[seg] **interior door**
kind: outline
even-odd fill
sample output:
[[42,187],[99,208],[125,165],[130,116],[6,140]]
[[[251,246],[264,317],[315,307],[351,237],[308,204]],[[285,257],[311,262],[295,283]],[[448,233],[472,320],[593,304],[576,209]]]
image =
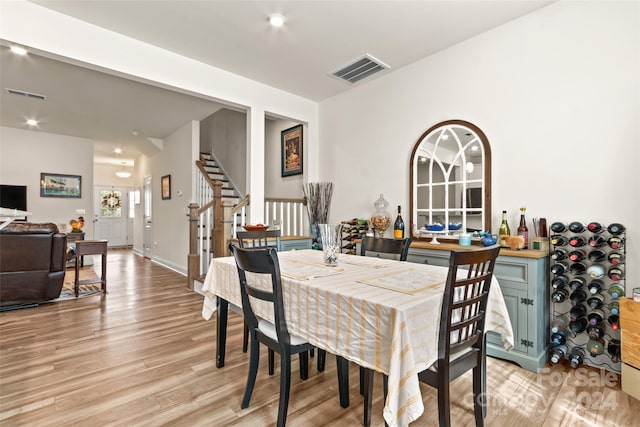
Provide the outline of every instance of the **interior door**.
[[127,246],[128,198],[127,188],[120,187],[94,186],[94,201],[96,205],[94,209],[94,235],[96,239],[107,239],[109,247],[122,247]]
[[151,258],[152,254],[152,180],[150,176],[144,178],[143,199],[144,206],[143,219],[144,228],[143,235],[143,255],[148,258]]

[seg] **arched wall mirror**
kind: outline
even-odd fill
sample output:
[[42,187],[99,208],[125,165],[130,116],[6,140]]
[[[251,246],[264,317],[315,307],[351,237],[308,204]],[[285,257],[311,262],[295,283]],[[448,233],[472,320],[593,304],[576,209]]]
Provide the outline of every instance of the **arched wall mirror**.
[[[453,235],[465,230],[469,232],[487,230],[491,228],[491,153],[489,143],[485,135],[477,126],[463,120],[452,120],[439,123],[427,130],[418,140],[413,149],[410,164],[410,226],[414,237],[428,236],[424,224],[442,223],[445,227],[443,233]],[[448,225],[461,223],[460,229],[455,231]]]

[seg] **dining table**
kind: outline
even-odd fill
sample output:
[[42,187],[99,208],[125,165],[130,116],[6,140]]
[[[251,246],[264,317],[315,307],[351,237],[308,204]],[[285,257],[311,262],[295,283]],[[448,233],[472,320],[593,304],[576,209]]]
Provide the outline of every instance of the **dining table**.
[[[441,308],[448,268],[439,266],[398,261],[384,258],[339,254],[337,266],[326,266],[323,262],[323,252],[316,250],[295,250],[278,253],[287,326],[290,333],[299,336],[315,346],[364,367],[386,374],[388,378],[388,393],[383,412],[384,419],[391,426],[405,426],[420,417],[424,410],[418,377],[419,372],[431,366],[436,361]],[[205,296],[201,315],[208,320],[217,312],[217,333],[216,366],[224,366],[227,312],[229,305],[241,308],[241,296],[237,268],[233,257],[212,258],[202,289]],[[513,331],[503,296],[497,279],[493,276],[486,311],[485,329],[499,334],[506,350],[513,348]],[[270,276],[248,273],[247,280],[252,286],[263,287],[271,286]],[[257,315],[273,321],[273,309],[269,303],[252,304]]]

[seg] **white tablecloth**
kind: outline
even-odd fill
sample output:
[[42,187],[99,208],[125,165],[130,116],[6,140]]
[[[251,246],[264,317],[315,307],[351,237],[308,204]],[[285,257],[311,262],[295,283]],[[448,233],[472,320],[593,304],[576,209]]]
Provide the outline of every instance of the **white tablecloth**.
[[[438,330],[443,291],[448,269],[443,267],[340,254],[338,267],[322,266],[322,251],[304,250],[279,253],[287,322],[290,332],[331,353],[340,355],[362,366],[375,369],[388,375],[388,395],[383,416],[390,426],[405,426],[419,417],[424,411],[417,373],[431,366],[437,359]],[[237,271],[233,257],[223,257],[212,261],[203,286],[205,297],[202,314],[208,320],[215,311],[217,295],[232,304],[242,306]],[[487,308],[486,329],[501,334],[504,347],[510,350],[513,346],[513,332],[499,284],[494,276]],[[249,275],[247,280],[255,286],[270,286],[269,278]],[[266,304],[256,309],[260,316],[272,319],[272,308]],[[412,280],[416,277],[424,277],[423,284]],[[395,282],[394,277],[403,279]]]

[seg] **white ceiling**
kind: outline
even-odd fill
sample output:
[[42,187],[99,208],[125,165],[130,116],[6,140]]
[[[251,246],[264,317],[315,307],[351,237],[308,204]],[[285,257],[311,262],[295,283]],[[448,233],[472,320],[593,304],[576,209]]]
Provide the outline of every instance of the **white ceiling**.
[[[315,101],[321,101],[354,87],[327,75],[352,60],[367,53],[389,65],[390,72],[547,5],[553,1],[514,0],[498,1],[479,0],[469,1],[177,1],[166,0],[77,1],[40,0],[32,2],[56,11]],[[42,121],[40,130],[97,139],[103,149],[132,144],[132,151],[138,148],[131,132],[138,131],[138,138],[162,138],[189,119],[202,119],[220,108],[220,104],[116,77],[35,55],[15,57],[4,46],[1,50],[1,125],[24,128],[24,118],[37,113]],[[41,102],[5,94],[6,87],[47,95],[47,101]],[[277,30],[268,24],[268,16],[275,12],[285,16],[285,25]]]

